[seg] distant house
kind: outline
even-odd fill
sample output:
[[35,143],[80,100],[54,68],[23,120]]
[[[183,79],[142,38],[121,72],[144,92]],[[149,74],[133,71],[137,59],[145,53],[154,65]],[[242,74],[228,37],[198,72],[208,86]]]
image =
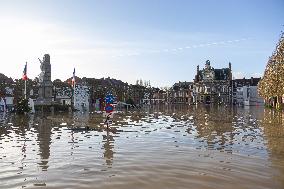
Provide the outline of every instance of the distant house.
[[251,77],[250,79],[242,78],[244,79],[236,79],[232,81],[233,85],[233,103],[239,105],[263,105],[265,100],[258,95],[257,86],[261,78],[255,78]]
[[207,60],[205,64],[205,68],[201,70],[199,70],[199,66],[197,66],[197,71],[194,82],[193,98],[195,103],[231,103],[231,84],[232,78],[231,63],[229,63],[229,67],[227,68],[216,69],[211,66],[209,60]]
[[14,89],[10,87],[6,87],[5,90],[5,94],[6,92],[5,96],[7,109],[8,111],[12,111],[14,108]]
[[152,88],[152,93],[151,104],[157,105],[158,104],[164,104],[166,101],[166,92],[162,90],[161,90],[158,88]]
[[5,98],[1,97],[0,100],[0,112],[6,111],[6,103]]
[[72,105],[72,88],[70,87],[63,87],[59,88],[55,88],[55,101],[59,102],[62,105]]
[[194,87],[193,82],[179,82],[174,84],[170,93],[170,103],[175,104],[192,104],[193,102],[193,91]]
[[260,106],[258,105],[263,106],[264,104],[264,99],[258,95],[257,86],[252,86],[246,87],[248,86],[244,86],[243,89],[243,95],[244,103],[242,103],[246,106]]
[[142,104],[145,104],[150,105],[151,104],[150,93],[149,92],[145,92],[143,97],[142,100]]

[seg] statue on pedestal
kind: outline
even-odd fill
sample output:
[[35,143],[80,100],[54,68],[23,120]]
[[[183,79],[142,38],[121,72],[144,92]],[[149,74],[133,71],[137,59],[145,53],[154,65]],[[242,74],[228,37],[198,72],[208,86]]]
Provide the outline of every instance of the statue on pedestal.
[[45,54],[43,58],[43,60],[39,59],[41,65],[40,66],[41,72],[39,76],[39,90],[38,94],[39,94],[37,101],[38,103],[43,104],[47,104],[47,105],[51,104],[52,100],[52,89],[53,85],[51,79],[51,69],[50,58],[49,54]]

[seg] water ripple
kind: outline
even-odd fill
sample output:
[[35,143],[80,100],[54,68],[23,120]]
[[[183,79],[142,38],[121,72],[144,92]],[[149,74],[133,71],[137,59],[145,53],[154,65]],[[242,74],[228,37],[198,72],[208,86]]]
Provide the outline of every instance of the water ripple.
[[186,188],[190,187],[195,188],[284,188],[284,131],[282,113],[255,107],[248,109],[239,108],[202,106],[198,107],[187,106],[159,107],[131,112],[120,112],[115,115],[110,129],[106,128],[101,112],[46,115],[28,115],[0,114],[0,172],[1,188],[37,188],[41,187],[52,188]]

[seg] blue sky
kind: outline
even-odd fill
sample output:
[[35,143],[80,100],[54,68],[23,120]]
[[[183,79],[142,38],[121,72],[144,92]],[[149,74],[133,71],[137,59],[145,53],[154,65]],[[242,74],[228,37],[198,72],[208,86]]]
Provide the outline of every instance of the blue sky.
[[129,83],[135,83],[136,79],[150,80],[153,86],[171,86],[174,82],[183,81],[193,81],[197,65],[203,68],[205,61],[209,58],[213,67],[218,68],[228,67],[228,63],[231,62],[235,78],[262,75],[268,58],[272,53],[278,40],[284,24],[284,0],[274,0],[249,0],[202,0],[198,1],[184,0],[120,0],[82,1],[76,0],[46,1],[36,0],[16,1],[10,0],[0,1],[0,22],[1,26],[0,37],[0,47],[1,73],[17,78],[21,77],[25,61],[28,61],[28,73],[31,79],[35,77],[40,73],[38,57],[42,58],[45,53],[49,53],[51,57],[52,71],[52,79],[65,79],[72,76],[73,68],[76,67],[76,74],[80,77],[93,77],[97,78],[108,77],[120,79]]

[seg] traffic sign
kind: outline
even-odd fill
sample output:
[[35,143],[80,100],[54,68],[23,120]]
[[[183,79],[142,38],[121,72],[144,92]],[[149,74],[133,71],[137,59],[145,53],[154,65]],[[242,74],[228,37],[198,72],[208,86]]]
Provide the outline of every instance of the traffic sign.
[[109,113],[113,112],[114,108],[113,105],[109,104],[107,104],[105,108],[105,110],[108,114]]
[[112,94],[108,94],[105,98],[106,103],[108,104],[112,104],[114,100],[114,98]]

